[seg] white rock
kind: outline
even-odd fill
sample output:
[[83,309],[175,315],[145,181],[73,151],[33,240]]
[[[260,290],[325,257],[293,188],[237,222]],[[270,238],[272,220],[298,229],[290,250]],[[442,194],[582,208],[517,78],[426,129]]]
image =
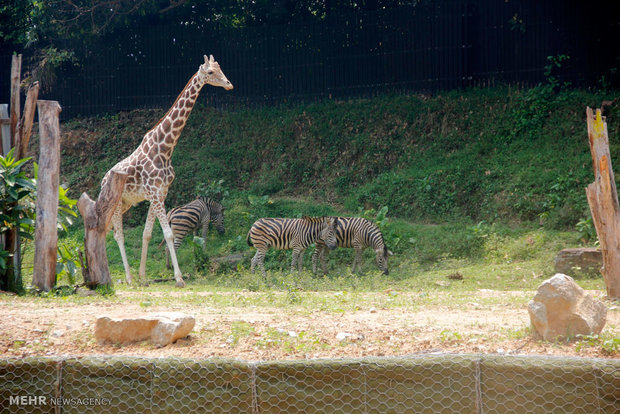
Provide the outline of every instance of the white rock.
[[95,335],[95,339],[100,343],[108,343],[123,344],[147,340],[158,346],[164,346],[174,342],[178,339],[187,336],[191,331],[195,324],[195,320],[193,316],[177,312],[165,312],[167,313],[153,314],[131,318],[112,318],[105,316],[97,318],[94,329]]
[[339,332],[338,334],[337,332],[336,339],[339,341],[343,341],[353,336],[351,335],[353,334],[346,332]]
[[530,319],[536,333],[546,340],[560,340],[573,337],[579,334],[584,335],[599,334],[603,328],[606,322],[607,309],[605,305],[585,292],[570,276],[559,273],[551,278],[546,280],[540,285],[534,298],[528,305]]

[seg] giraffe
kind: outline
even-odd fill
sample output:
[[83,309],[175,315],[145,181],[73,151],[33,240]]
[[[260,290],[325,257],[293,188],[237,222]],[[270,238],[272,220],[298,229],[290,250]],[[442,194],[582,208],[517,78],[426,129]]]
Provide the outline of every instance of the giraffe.
[[101,184],[102,189],[107,181],[112,170],[122,171],[128,174],[123,190],[123,194],[111,221],[114,231],[114,237],[119,247],[126,275],[126,282],[131,284],[132,278],[125,250],[122,223],[122,215],[132,206],[147,199],[150,204],[143,234],[139,279],[145,281],[147,252],[155,218],[159,220],[171,258],[177,287],[185,287],[175,253],[171,228],[167,220],[164,202],[169,188],[175,177],[174,170],[171,164],[171,158],[174,148],[190,114],[202,87],[206,84],[222,87],[227,90],[233,89],[233,85],[229,82],[212,55],[208,59],[205,54],[204,62],[188,82],[164,117],[149,131],[145,134],[141,143],[133,153],[115,165],[104,177]]

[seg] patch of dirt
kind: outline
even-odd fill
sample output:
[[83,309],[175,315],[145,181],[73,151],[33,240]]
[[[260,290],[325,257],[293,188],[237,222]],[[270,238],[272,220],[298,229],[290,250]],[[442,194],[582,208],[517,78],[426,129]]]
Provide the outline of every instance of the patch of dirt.
[[[212,293],[182,291],[171,293],[156,292],[148,295],[157,303],[156,297],[196,295],[195,300],[174,302],[170,305],[141,306],[144,295],[131,292],[119,292],[116,299],[122,303],[113,303],[97,298],[80,304],[69,301],[47,300],[0,295],[0,354],[4,357],[87,355],[135,355],[153,357],[171,356],[197,358],[226,357],[253,361],[257,360],[389,356],[399,356],[418,353],[493,353],[519,355],[560,355],[617,358],[620,354],[606,354],[600,346],[579,346],[575,343],[552,343],[532,339],[528,328],[530,323],[526,305],[514,304],[514,297],[533,296],[534,292],[504,292],[481,290],[465,305],[430,305],[423,308],[411,306],[393,307],[383,309],[371,307],[341,312],[262,306],[211,307],[202,305],[200,299]],[[98,316],[124,317],[165,311],[181,311],[196,317],[196,325],[190,336],[166,347],[158,348],[146,342],[124,346],[99,344],[94,341],[93,326]],[[620,336],[620,309],[611,305],[604,333]],[[495,305],[482,305],[476,302],[493,295]],[[244,296],[251,297],[253,293],[245,291]],[[410,293],[412,302],[417,294]],[[600,297],[602,292],[590,292]]]

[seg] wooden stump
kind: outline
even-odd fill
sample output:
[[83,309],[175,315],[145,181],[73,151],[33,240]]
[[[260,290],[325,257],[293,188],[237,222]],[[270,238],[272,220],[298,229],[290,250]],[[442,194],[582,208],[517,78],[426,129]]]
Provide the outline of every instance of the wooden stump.
[[77,207],[84,219],[85,227],[85,253],[86,259],[82,270],[85,284],[90,287],[101,285],[112,285],[106,251],[106,238],[112,217],[122,195],[122,191],[127,177],[126,173],[112,170],[109,181],[101,190],[96,203],[84,192],[78,200]]
[[601,248],[603,260],[602,272],[606,286],[608,297],[613,298],[620,298],[620,212],[617,191],[611,164],[607,127],[606,123],[602,118],[600,109],[596,109],[596,118],[589,106],[586,111],[589,140],[595,178],[595,181],[586,187],[586,194]]
[[39,173],[37,183],[36,217],[35,232],[35,255],[33,275],[33,285],[42,290],[49,291],[54,287],[56,279],[57,244],[57,224],[60,154],[60,131],[58,118],[61,108],[57,101],[38,101],[40,142]]

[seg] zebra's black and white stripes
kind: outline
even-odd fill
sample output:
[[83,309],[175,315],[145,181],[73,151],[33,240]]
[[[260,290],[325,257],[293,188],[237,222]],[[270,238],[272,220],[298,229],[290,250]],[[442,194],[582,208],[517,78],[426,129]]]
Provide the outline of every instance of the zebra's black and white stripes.
[[328,217],[304,217],[300,219],[288,218],[263,218],[256,221],[252,226],[246,237],[247,243],[257,249],[256,253],[251,262],[251,271],[254,272],[256,266],[260,267],[261,271],[265,276],[264,263],[265,254],[270,248],[286,250],[293,249],[291,269],[295,270],[296,265],[301,272],[304,251],[311,244],[321,240],[326,248],[335,248],[337,244],[334,231],[334,218]]
[[[389,273],[388,266],[388,257],[393,254],[386,247],[382,233],[376,224],[364,218],[356,217],[334,217],[335,221],[334,225],[336,238],[338,247],[349,248],[355,248],[355,257],[353,262],[352,271],[361,266],[363,251],[370,246],[375,252],[377,265],[386,275]],[[317,260],[320,259],[323,271],[326,272],[326,258],[328,251],[325,245],[320,241],[318,241],[312,259],[313,272],[316,274]]]
[[[224,221],[224,207],[218,202],[206,197],[200,197],[185,205],[173,208],[167,214],[168,221],[173,233],[174,245],[175,251],[178,249],[182,241],[190,232],[194,233],[200,227],[202,228],[201,237],[205,239],[209,225],[212,222],[219,233],[222,234],[225,232]],[[169,268],[169,253],[166,248],[166,264]]]

